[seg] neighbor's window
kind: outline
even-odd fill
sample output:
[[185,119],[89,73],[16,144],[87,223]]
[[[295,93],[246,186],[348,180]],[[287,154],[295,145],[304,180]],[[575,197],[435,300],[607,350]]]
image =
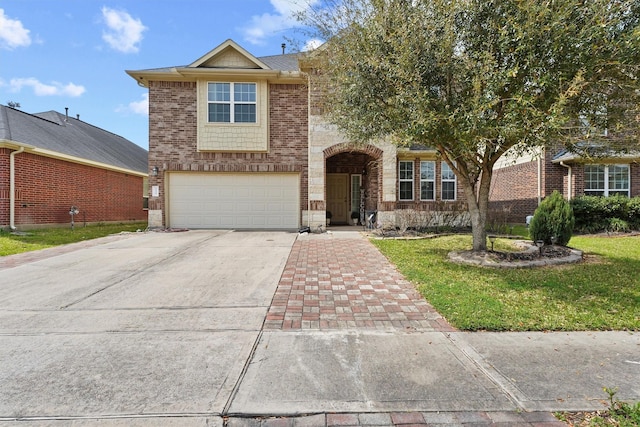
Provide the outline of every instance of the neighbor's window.
[[435,161],[420,161],[420,196],[421,200],[435,200]]
[[441,162],[441,199],[451,201],[456,200],[456,175],[446,162]]
[[629,173],[630,172],[629,165],[584,165],[584,177],[585,195],[603,196],[607,196],[619,194],[629,197],[630,182]]
[[399,161],[399,200],[408,201],[413,200],[414,171],[414,161]]
[[208,83],[208,121],[214,123],[256,123],[256,83],[235,83],[215,82],[213,83]]

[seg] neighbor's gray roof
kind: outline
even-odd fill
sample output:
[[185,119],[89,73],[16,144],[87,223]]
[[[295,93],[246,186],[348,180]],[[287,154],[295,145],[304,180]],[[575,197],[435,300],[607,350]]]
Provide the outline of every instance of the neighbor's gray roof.
[[269,56],[259,57],[257,58],[272,69],[274,70],[287,71],[300,71],[298,60],[301,54],[297,53],[291,53],[289,54],[284,54]]
[[94,126],[75,118],[67,117],[63,114],[54,111],[50,111],[36,114],[29,114],[19,110],[0,105],[0,139],[17,143],[23,143],[27,145],[82,159],[101,163],[142,173],[147,173],[148,153],[145,149],[122,137]]

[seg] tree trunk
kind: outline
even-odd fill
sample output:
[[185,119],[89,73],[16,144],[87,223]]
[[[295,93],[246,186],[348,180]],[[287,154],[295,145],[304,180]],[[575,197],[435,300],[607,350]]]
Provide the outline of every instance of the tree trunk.
[[467,180],[464,180],[464,189],[469,212],[472,230],[472,239],[473,243],[472,250],[475,252],[487,251],[486,234],[486,226],[489,202],[489,195],[491,179],[491,172],[482,174],[477,191],[474,185]]

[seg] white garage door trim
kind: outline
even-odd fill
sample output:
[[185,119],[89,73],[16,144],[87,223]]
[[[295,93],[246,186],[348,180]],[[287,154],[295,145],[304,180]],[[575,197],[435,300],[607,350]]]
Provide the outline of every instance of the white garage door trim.
[[172,172],[167,175],[167,201],[168,223],[171,228],[227,229],[298,229],[300,221],[300,181],[299,174],[289,173],[226,173]]

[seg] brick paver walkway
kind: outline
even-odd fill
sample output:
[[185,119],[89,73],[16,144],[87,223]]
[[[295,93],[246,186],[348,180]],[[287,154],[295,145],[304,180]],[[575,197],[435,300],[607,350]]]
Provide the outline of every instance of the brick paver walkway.
[[295,242],[269,309],[264,327],[268,330],[361,328],[448,331],[455,331],[412,286],[366,238],[336,238],[329,235],[303,235]]

